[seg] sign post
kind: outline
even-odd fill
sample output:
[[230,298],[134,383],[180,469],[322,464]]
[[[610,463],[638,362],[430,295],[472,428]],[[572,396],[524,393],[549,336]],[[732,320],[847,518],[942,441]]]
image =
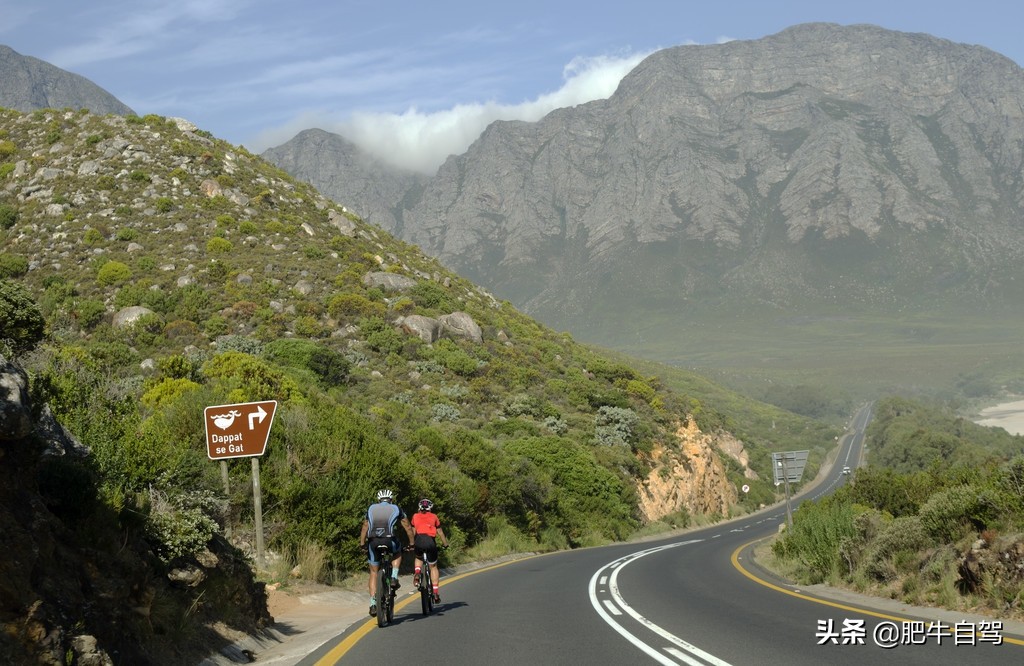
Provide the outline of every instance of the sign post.
[[262,567],[264,550],[260,483],[258,457],[264,454],[277,405],[275,400],[227,405],[211,406],[204,409],[204,417],[209,459],[221,461],[225,491],[228,491],[226,462],[228,458],[252,457],[253,486],[256,541],[256,557],[258,565]]
[[809,451],[772,452],[772,456],[774,480],[776,486],[784,482],[787,516],[787,528],[792,529],[792,514],[790,498],[790,482],[799,482],[806,463]]

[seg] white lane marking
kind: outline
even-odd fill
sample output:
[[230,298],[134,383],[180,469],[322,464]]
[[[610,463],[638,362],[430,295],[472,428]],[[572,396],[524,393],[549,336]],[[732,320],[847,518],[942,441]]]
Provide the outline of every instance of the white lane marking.
[[704,666],[700,661],[695,660],[676,648],[668,647],[669,648],[664,648],[666,652],[673,655],[678,659],[692,666]]
[[621,615],[622,613],[613,603],[610,599],[606,599],[602,601],[609,611],[614,615]]
[[603,586],[606,584],[607,580],[607,576],[602,576],[599,581],[599,585]]
[[599,572],[596,571],[590,582],[590,597],[594,608],[602,619],[617,632],[641,650],[658,662],[667,666],[676,666],[676,663],[641,641],[626,630],[616,622],[613,619],[604,609],[596,596],[594,584]]
[[[628,614],[640,623],[663,638],[693,655],[717,666],[730,666],[727,662],[719,659],[713,655],[704,651],[663,629],[641,615],[625,602],[620,593],[617,584],[617,576],[623,567],[619,567],[614,571],[609,582],[609,589],[617,604]],[[651,553],[667,548],[698,542],[703,540],[692,540],[645,551],[637,555],[634,560]]]
[[716,666],[731,666],[726,662],[712,655],[668,632],[642,616],[626,603],[619,591],[617,583],[618,572],[627,564],[649,554],[663,550],[702,541],[704,539],[696,539],[656,547],[630,554],[612,562],[595,572],[590,581],[589,594],[593,606],[603,620],[617,632],[644,652],[662,664],[672,664],[676,663],[631,633],[618,623],[605,611],[597,597],[596,584],[604,570],[613,571],[609,580],[609,591],[618,606],[639,623],[684,651],[680,652],[674,648],[662,648],[667,652],[689,664],[701,666],[700,662],[695,661],[690,657],[686,656],[685,652]]

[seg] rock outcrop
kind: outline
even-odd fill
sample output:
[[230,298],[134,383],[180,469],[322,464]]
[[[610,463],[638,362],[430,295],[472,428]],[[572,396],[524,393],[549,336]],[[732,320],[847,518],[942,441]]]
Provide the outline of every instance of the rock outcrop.
[[638,484],[639,509],[646,521],[653,521],[685,509],[690,515],[701,514],[728,515],[730,508],[738,503],[737,490],[727,477],[726,469],[714,448],[715,438],[702,432],[690,421],[679,426],[675,434],[677,442],[672,445],[658,445],[651,454],[654,467],[648,476]]

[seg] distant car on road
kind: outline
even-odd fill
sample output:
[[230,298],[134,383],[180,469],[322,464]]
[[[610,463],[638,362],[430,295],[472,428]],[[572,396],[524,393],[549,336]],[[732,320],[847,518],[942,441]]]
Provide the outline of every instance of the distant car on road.
[[844,466],[842,470],[842,474],[847,475],[851,473],[850,467],[848,466]]

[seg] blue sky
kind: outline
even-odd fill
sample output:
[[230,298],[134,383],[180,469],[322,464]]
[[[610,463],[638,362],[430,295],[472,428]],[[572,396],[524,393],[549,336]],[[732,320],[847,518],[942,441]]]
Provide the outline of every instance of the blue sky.
[[1024,10],[1019,2],[980,0],[964,2],[902,0],[812,1],[646,0],[612,3],[570,0],[518,0],[501,4],[475,1],[287,0],[0,0],[0,43],[90,79],[141,114],[185,117],[216,136],[258,152],[285,142],[302,129],[316,127],[339,133],[398,165],[431,173],[448,154],[463,152],[489,122],[498,119],[536,120],[552,109],[610,96],[621,77],[646,55],[661,48],[685,44],[711,44],[732,39],[757,39],[799,23],[822,21],[844,24],[869,23],[895,30],[927,33],[957,42],[982,45],[1024,64]]

